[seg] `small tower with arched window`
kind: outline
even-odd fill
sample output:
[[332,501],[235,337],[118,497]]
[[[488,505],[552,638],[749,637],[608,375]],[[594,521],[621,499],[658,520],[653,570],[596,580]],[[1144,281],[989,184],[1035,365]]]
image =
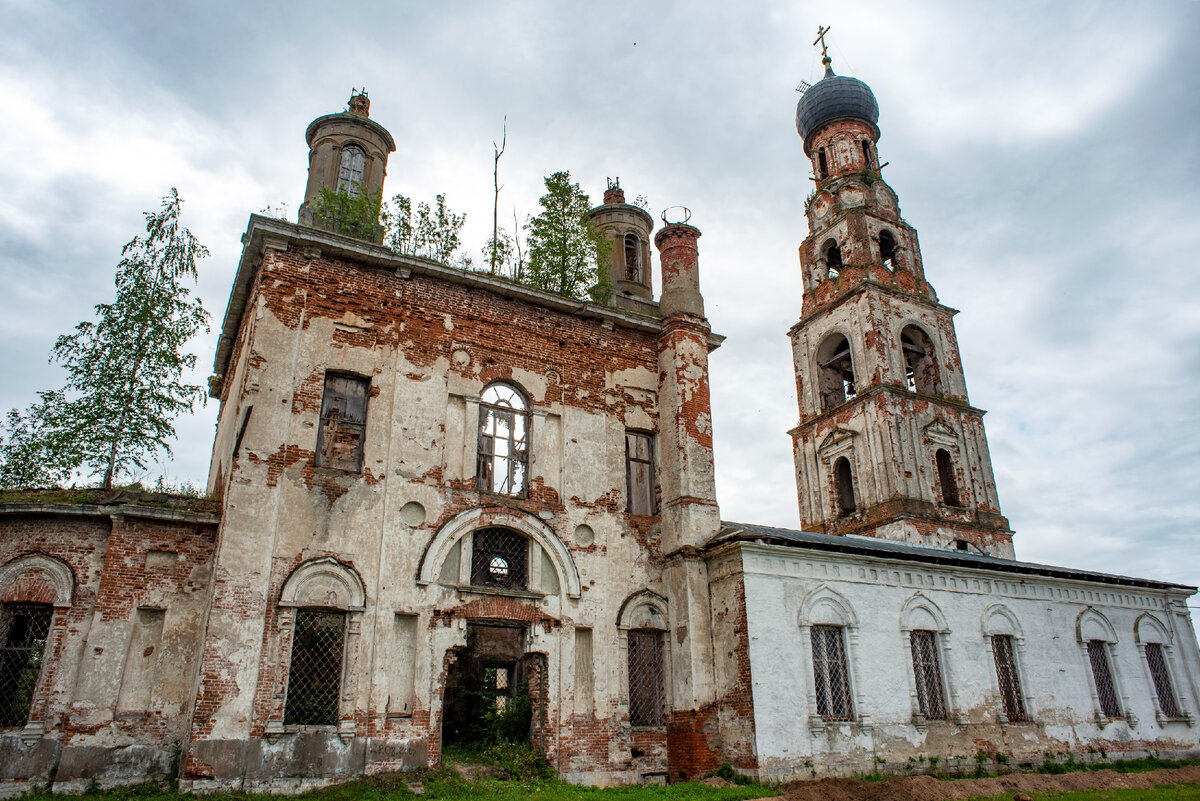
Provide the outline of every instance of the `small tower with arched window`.
[[653,219],[647,210],[638,205],[627,203],[625,193],[617,179],[609,179],[602,204],[590,212],[590,221],[608,237],[611,244],[609,271],[612,286],[611,305],[645,311],[653,300],[653,289],[650,266],[650,236],[654,226]]
[[354,198],[381,195],[389,154],[395,151],[395,144],[391,135],[383,126],[369,118],[369,98],[364,90],[354,92],[349,100],[347,111],[318,117],[307,128],[306,139],[310,149],[308,178],[304,201],[299,210],[299,224],[328,229],[333,225],[319,213],[319,200],[323,189]]
[[884,180],[877,147],[879,108],[872,90],[859,79],[836,75],[827,56],[825,77],[804,91],[797,108],[796,126],[811,164],[815,189],[805,206],[810,230],[800,249],[804,291],[799,322],[790,330],[801,421],[792,432],[802,526],[831,533],[852,533],[948,547],[963,543],[995,555],[1012,556],[1011,533],[1000,511],[980,410],[969,405],[953,323],[954,310],[940,304],[925,276],[915,230],[901,217],[896,194]]

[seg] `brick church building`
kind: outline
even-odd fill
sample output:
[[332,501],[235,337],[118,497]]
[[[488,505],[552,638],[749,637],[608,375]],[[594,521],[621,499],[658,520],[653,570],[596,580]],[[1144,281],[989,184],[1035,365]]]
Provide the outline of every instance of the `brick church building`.
[[835,75],[826,60],[826,76],[801,96],[796,125],[816,181],[800,256],[804,290],[790,334],[800,418],[792,436],[801,526],[795,530],[721,521],[714,482],[708,360],[722,342],[704,316],[697,227],[655,221],[611,184],[590,219],[613,241],[609,303],[583,302],[332,233],[313,210],[320,191],[379,192],[394,143],[363,97],[308,126],[309,178],[299,224],[252,215],[224,319],[210,389],[220,406],[208,487],[214,502],[117,493],[91,501],[0,504],[0,791],[10,794],[35,783],[63,790],[177,776],[185,788],[296,789],[351,777],[439,764],[442,748],[512,722],[566,779],[598,784],[670,781],[699,776],[725,762],[746,775],[771,778],[892,770],[936,756],[947,769],[985,759],[1038,762],[1044,753],[1195,753],[1200,656],[1185,602],[1195,587],[1018,561],[997,494],[980,410],[969,403],[952,318],[927,278],[916,236],[880,171],[877,100],[862,81]]

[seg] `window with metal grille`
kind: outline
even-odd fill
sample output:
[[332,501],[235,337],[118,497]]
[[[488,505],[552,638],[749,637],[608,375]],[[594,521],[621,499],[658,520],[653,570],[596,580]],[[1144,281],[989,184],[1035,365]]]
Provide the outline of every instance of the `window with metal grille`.
[[1117,696],[1110,666],[1107,649],[1107,643],[1101,640],[1092,640],[1087,642],[1086,647],[1097,694],[1103,714],[1111,718],[1117,718],[1122,716],[1121,708]]
[[853,707],[850,695],[846,657],[842,626],[817,625],[811,627],[811,641],[813,656],[814,680],[818,713],[825,721],[848,721],[853,719]]
[[926,719],[935,720],[946,719],[947,715],[942,676],[935,632],[928,630],[912,630],[910,634],[910,643],[920,712]]
[[296,614],[284,717],[284,723],[290,725],[336,725],[338,716],[338,705],[343,667],[345,613],[321,609],[297,609]]
[[629,233],[623,237],[624,251],[624,260],[627,280],[636,283],[643,283],[641,264],[641,242],[637,234]]
[[511,530],[502,528],[484,528],[473,532],[471,583],[477,586],[519,589],[525,589],[527,585],[528,539]]
[[0,726],[9,727],[22,726],[26,724],[41,667],[54,608],[50,604],[13,603],[4,605],[0,613]]
[[633,514],[646,515],[656,514],[654,466],[654,435],[645,433],[627,431],[625,439],[626,445],[627,489],[627,511]]
[[1173,691],[1166,665],[1164,653],[1162,647],[1159,643],[1146,643],[1145,648],[1146,658],[1159,703],[1159,708],[1164,716],[1173,718],[1182,716]]
[[361,377],[334,373],[326,374],[317,441],[316,466],[344,470],[350,472],[361,472],[369,380]]
[[527,439],[528,431],[528,405],[523,395],[515,387],[498,382],[486,387],[481,396],[477,470],[477,489],[512,496],[524,496],[526,489],[526,477],[528,461]]
[[352,197],[358,197],[363,179],[366,159],[364,151],[356,145],[346,145],[341,152],[337,192],[347,194]]
[[634,629],[628,632],[629,723],[634,726],[665,726],[665,713],[663,700],[663,653],[662,632],[655,630]]
[[1012,636],[1007,635],[992,635],[991,641],[998,682],[1005,716],[1009,722],[1019,722],[1027,720],[1019,678],[1016,667]]

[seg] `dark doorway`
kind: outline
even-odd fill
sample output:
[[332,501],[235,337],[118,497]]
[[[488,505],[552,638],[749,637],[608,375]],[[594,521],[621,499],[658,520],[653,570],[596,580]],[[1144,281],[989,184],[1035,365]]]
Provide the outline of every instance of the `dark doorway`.
[[530,655],[525,654],[526,631],[524,626],[502,623],[481,622],[467,624],[467,645],[447,653],[447,668],[443,707],[442,745],[492,744],[498,742],[530,743],[534,715],[530,689]]

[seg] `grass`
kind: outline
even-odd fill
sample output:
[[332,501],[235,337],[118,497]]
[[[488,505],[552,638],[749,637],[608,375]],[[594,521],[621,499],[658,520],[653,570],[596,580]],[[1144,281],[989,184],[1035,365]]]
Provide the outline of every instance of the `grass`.
[[1060,762],[1048,760],[1033,773],[1056,775],[1073,772],[1103,770],[1107,769],[1120,773],[1136,773],[1165,768],[1175,768],[1200,765],[1200,760],[1167,760],[1152,756],[1126,760],[1118,759],[1093,763],[1077,763],[1071,755],[1067,760]]
[[[1163,785],[1152,788],[1108,789],[1078,791],[1060,794],[1047,794],[1035,793],[1030,796],[1037,801],[1048,799],[1059,801],[1189,801],[1200,798],[1200,785]],[[991,796],[981,796],[968,801],[1012,801],[1012,792]]]

